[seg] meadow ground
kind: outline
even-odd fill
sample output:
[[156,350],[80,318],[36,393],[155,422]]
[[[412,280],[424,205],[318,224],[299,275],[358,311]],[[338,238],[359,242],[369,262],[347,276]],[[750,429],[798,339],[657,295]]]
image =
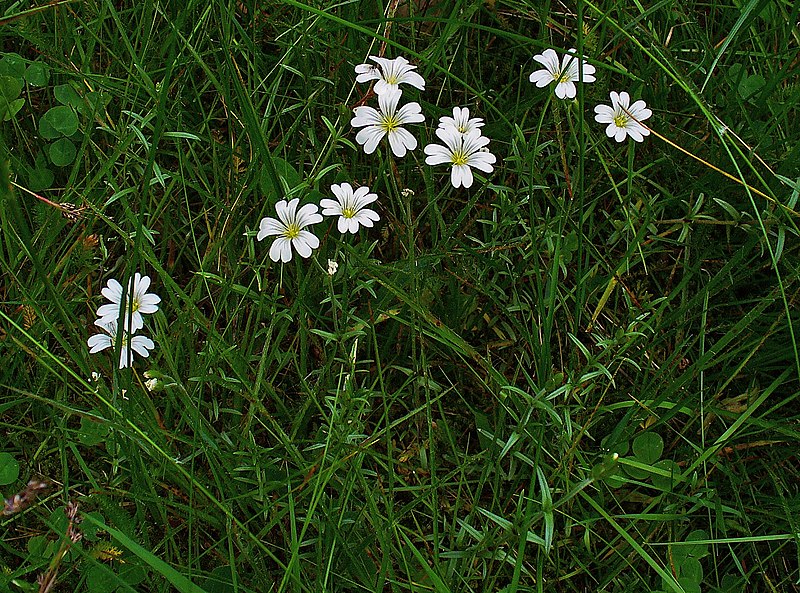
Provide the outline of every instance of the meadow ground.
[[800,146],[800,4],[789,0],[678,2],[453,0],[420,2],[256,0],[4,2],[0,31],[0,486],[5,502],[0,524],[0,592],[111,591],[168,592],[724,592],[800,590],[799,356],[798,349]]

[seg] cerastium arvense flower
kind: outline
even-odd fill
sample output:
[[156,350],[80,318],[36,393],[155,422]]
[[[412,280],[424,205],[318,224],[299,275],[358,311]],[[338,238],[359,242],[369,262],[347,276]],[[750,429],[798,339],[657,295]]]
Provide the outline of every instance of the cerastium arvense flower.
[[87,341],[91,354],[120,345],[119,369],[132,365],[134,352],[143,357],[149,357],[149,351],[155,347],[153,340],[148,337],[134,334],[144,326],[143,315],[155,313],[161,300],[158,295],[148,292],[151,282],[150,277],[137,272],[128,281],[126,290],[116,279],[109,279],[106,286],[100,291],[110,302],[99,307],[97,311],[98,319],[93,323],[104,332],[93,335]]

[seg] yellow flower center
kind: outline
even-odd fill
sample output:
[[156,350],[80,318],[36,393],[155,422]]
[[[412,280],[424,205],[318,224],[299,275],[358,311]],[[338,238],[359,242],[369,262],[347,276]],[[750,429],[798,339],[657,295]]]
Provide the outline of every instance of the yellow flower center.
[[400,127],[400,122],[396,116],[392,115],[393,116],[385,116],[381,122],[381,126],[386,133],[389,133]]
[[385,82],[391,85],[398,84],[398,80],[396,76],[394,75],[389,75],[389,76],[385,78]]
[[569,72],[566,72],[562,73],[558,73],[558,74],[555,78],[558,84],[570,82],[571,78]]
[[625,128],[629,120],[628,116],[625,114],[619,114],[614,116],[613,121],[614,125],[619,128]]
[[356,211],[352,208],[346,207],[348,208],[343,208],[342,212],[342,216],[348,219],[352,218],[356,215]]
[[468,164],[468,158],[466,154],[462,151],[455,151],[452,155],[451,159],[454,166],[462,166]]
[[283,234],[285,238],[292,240],[300,236],[301,228],[297,223],[290,223],[286,228]]

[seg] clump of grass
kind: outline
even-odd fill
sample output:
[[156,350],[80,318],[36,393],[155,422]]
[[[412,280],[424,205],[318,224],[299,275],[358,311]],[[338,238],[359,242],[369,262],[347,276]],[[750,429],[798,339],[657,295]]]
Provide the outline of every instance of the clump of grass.
[[[0,479],[9,512],[2,521],[0,590],[42,590],[48,586],[99,590],[310,591],[692,591],[795,590],[798,577],[797,526],[798,349],[796,340],[798,163],[796,40],[797,8],[786,2],[642,7],[609,1],[566,7],[519,2],[314,5],[292,2],[62,3],[6,14],[0,60],[2,165],[0,268],[0,414],[7,436],[0,454]],[[419,101],[427,121],[412,130],[421,146],[398,160],[384,144],[366,156],[349,124],[354,106],[376,103],[366,85],[355,84],[354,66],[377,54],[409,58],[426,80],[425,90],[404,89],[404,101]],[[381,220],[374,228],[343,236],[330,221],[315,226],[321,245],[310,258],[275,264],[253,234],[281,199],[317,203],[343,181],[375,191]],[[88,353],[87,340],[106,280],[147,272],[162,302],[147,324],[156,346],[149,358],[119,370],[118,357]],[[451,187],[447,170],[426,166],[422,146],[435,141],[436,120],[458,104],[483,120],[497,163],[468,189]],[[578,85],[575,101],[563,101],[527,81],[542,50],[574,48],[596,68],[596,82]],[[644,143],[609,141],[592,109],[622,89],[654,111]],[[47,490],[26,499],[25,483],[46,478]]]

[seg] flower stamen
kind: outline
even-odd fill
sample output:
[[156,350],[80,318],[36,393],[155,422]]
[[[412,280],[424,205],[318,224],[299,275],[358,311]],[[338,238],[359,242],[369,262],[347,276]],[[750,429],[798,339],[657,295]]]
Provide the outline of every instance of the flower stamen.
[[294,223],[290,223],[286,228],[283,234],[287,239],[295,239],[299,236],[302,229],[298,224]]
[[455,151],[452,156],[452,163],[456,166],[462,166],[468,164],[468,156],[462,151]]

